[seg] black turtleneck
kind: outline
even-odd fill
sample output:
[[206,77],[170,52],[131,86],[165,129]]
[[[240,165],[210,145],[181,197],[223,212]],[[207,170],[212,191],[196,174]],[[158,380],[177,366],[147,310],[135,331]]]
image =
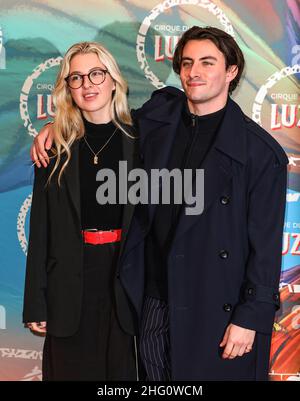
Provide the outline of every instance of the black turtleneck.
[[[94,156],[82,137],[80,141],[79,161],[80,181],[81,207],[81,215],[82,229],[95,228],[104,230],[121,228],[122,220],[122,205],[118,204],[112,204],[100,205],[96,199],[96,192],[101,183],[96,181],[96,175],[99,170],[103,168],[107,168],[114,171],[117,179],[116,182],[118,185],[118,164],[122,157],[122,150],[121,131],[118,129],[112,138],[103,150],[98,155],[98,164],[93,163]],[[112,122],[105,124],[94,124],[84,119],[85,131],[85,138],[92,149],[96,154],[113,133],[116,128]],[[118,192],[117,190],[117,203],[118,201]]]
[[[226,107],[216,112],[202,116],[198,116],[191,114],[185,101],[182,111],[182,115],[181,122],[175,136],[168,162],[167,168],[171,170],[175,168],[184,169],[196,169],[201,167],[206,156],[213,143],[225,112]],[[182,206],[174,204],[171,191],[171,205],[158,204],[146,245],[146,294],[153,297],[167,301],[168,292],[167,287],[167,259],[170,247],[176,227],[180,210]]]

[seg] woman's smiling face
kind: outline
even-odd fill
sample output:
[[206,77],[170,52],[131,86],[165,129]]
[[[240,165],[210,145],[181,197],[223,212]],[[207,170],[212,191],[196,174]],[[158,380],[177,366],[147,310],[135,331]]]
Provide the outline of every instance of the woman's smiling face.
[[101,62],[97,54],[93,53],[88,53],[86,54],[78,54],[73,57],[70,62],[70,69],[69,76],[75,74],[84,75],[82,85],[80,88],[76,89],[69,88],[73,99],[76,104],[82,111],[84,116],[89,120],[94,121],[103,119],[108,121],[111,119],[110,110],[113,92],[115,89],[115,84],[108,71],[105,75],[104,81],[98,85],[92,83],[87,75],[85,75],[96,69],[108,70]]

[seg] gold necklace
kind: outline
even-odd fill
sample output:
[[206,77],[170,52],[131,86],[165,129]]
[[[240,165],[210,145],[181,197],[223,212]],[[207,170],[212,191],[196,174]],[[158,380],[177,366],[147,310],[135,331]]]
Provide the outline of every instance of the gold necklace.
[[95,153],[89,144],[84,134],[83,138],[91,152],[92,152],[94,156],[93,158],[93,162],[95,165],[98,164],[99,159],[98,156],[98,155],[108,144],[118,129],[119,128],[116,128],[113,133],[106,142],[100,149],[97,153]]

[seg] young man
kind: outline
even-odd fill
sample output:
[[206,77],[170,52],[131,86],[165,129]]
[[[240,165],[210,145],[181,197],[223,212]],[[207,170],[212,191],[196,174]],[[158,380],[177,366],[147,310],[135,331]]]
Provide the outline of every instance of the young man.
[[[140,136],[140,147],[145,169],[149,173],[152,168],[204,169],[204,211],[198,215],[187,215],[184,208],[177,205],[148,205],[146,214],[142,209],[136,211],[121,262],[120,277],[141,319],[140,354],[149,380],[267,380],[270,344],[274,315],[280,304],[278,288],[281,263],[281,247],[285,205],[286,180],[288,159],[280,146],[269,134],[247,117],[229,95],[236,87],[242,74],[244,66],[243,54],[231,36],[216,28],[193,27],[184,34],[178,44],[173,59],[173,70],[179,74],[184,92],[168,87],[153,93],[152,98],[134,113]],[[32,158],[43,157],[44,134],[35,142],[39,147],[33,150]]]

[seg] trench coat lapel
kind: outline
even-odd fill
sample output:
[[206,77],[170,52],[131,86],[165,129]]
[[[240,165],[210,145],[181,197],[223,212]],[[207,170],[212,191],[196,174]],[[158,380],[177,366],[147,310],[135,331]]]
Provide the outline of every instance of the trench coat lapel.
[[[127,162],[127,174],[133,169],[139,167],[139,156],[137,139],[133,139],[122,133],[122,144],[123,160]],[[135,207],[136,206],[128,201],[128,191],[130,187],[133,183],[128,183],[127,197],[127,201],[125,205],[124,205],[122,221],[122,232],[120,248],[120,258],[124,250],[124,248],[128,234],[129,229],[132,219]],[[136,137],[137,135],[134,131],[129,129],[127,126],[126,129],[132,136]]]
[[[204,193],[201,189],[201,196],[204,196],[204,204],[202,213],[197,215],[186,215],[186,207],[191,207],[183,203],[180,213],[177,227],[175,235],[175,241],[197,222],[200,220],[202,215],[207,212],[211,204],[216,198],[221,197],[223,192],[230,183],[232,176],[232,170],[230,160],[226,160],[226,157],[220,153],[213,147],[208,154],[205,162],[202,167],[204,171]],[[195,182],[193,182],[193,194],[195,194]]]
[[[166,168],[174,140],[176,131],[180,121],[182,106],[182,101],[174,100],[168,101],[158,109],[155,109],[143,115],[139,118],[139,124],[140,136],[145,138],[144,141],[147,141],[145,153],[145,169],[148,175],[149,220],[149,224],[151,224],[157,204],[151,204],[150,190],[151,176],[151,169],[161,169]],[[160,186],[155,188],[152,186],[152,191],[159,191]]]
[[[209,207],[213,201],[225,194],[224,192],[229,185],[234,173],[233,166],[233,160],[244,165],[246,158],[246,132],[244,116],[238,105],[229,98],[224,118],[216,139],[208,154],[201,168],[204,169],[204,205],[203,212],[198,215],[186,215],[185,210],[186,205],[184,203],[181,210],[175,235],[174,242],[196,223],[200,220],[202,215],[208,212]],[[192,193],[195,193],[195,186]]]

